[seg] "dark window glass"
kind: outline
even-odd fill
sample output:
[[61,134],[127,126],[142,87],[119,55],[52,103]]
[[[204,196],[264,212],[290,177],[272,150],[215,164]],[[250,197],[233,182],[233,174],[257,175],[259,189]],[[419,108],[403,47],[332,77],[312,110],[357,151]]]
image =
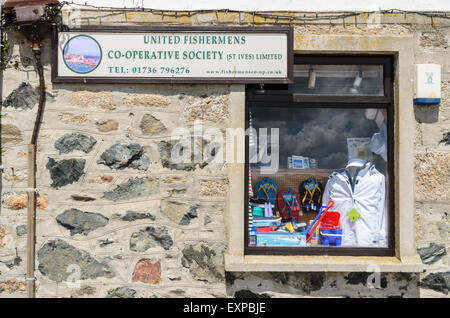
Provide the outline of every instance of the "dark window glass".
[[[365,145],[369,146],[374,134],[378,134],[385,123],[379,119],[380,128],[375,120],[371,119],[378,109],[301,108],[283,107],[251,107],[252,126],[258,131],[263,128],[268,128],[270,147],[270,128],[279,128],[279,168],[284,169],[288,168],[288,158],[293,155],[306,157],[314,161],[318,169],[338,169],[344,167],[349,159],[349,146],[351,151],[358,151],[361,147],[359,155],[365,159],[374,163],[379,171],[385,174],[386,170],[386,163],[381,156],[371,151]],[[251,163],[251,167],[255,168],[262,165],[261,161],[257,163]],[[380,116],[385,117],[386,111],[380,110]],[[263,165],[270,165],[269,161]],[[352,141],[355,145],[352,149]]]
[[364,95],[383,96],[383,65],[302,65],[295,65],[294,70],[294,75],[295,79],[294,88],[295,92],[299,94],[343,95]]

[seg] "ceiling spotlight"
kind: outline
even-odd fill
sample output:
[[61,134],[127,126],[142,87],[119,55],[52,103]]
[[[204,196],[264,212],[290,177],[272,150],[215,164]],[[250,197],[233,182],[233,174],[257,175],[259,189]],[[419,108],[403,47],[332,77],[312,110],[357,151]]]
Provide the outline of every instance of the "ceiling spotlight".
[[316,73],[311,65],[309,70],[309,74],[308,87],[310,89],[314,89],[315,87],[316,77]]
[[255,93],[258,94],[264,94],[265,92],[264,88],[264,84],[259,84],[259,89],[255,90]]
[[354,94],[356,94],[360,91],[358,89],[360,86],[363,78],[362,75],[362,70],[360,66],[358,72],[358,73],[354,80],[352,89],[351,87],[350,90],[350,92]]

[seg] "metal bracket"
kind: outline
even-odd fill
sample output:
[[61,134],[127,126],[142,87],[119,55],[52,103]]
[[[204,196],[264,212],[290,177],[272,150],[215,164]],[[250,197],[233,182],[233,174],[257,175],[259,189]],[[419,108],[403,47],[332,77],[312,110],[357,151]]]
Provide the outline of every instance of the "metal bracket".
[[35,188],[25,188],[24,191],[27,192],[32,192],[39,193],[39,189]]

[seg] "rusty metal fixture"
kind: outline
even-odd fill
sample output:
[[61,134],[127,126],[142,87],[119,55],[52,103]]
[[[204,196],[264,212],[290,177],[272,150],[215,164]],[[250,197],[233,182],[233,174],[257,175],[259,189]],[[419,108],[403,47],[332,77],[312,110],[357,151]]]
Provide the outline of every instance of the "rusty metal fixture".
[[5,8],[9,8],[23,6],[32,5],[43,4],[50,5],[55,4],[59,4],[59,1],[57,0],[7,0],[3,6]]
[[56,11],[57,13],[60,5],[58,0],[7,0],[2,7],[5,14],[5,24],[8,25],[16,26],[19,31],[26,36],[29,41],[33,43],[38,43],[51,31],[51,27],[54,23],[54,16]]
[[51,29],[51,25],[45,24],[37,24],[33,25],[20,26],[19,31],[26,36],[28,40],[32,43],[32,46],[36,46],[35,45],[40,43],[43,38],[48,34],[50,33]]
[[43,19],[49,9],[54,8],[59,6],[59,1],[55,0],[8,0],[3,4],[2,8],[5,14],[7,22],[10,24],[20,24],[33,22],[37,22],[41,23],[49,22]]

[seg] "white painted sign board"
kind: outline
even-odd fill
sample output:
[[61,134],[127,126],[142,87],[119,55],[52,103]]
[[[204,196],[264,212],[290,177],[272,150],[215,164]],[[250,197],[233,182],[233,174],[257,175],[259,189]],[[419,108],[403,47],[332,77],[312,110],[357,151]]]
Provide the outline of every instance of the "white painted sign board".
[[290,28],[265,28],[208,30],[193,28],[186,30],[166,31],[168,30],[146,31],[137,28],[123,31],[99,30],[60,32],[55,37],[56,63],[53,78],[54,82],[101,82],[105,83],[117,81],[148,82],[197,82],[201,81],[254,83],[281,82],[288,83],[292,77],[290,64],[292,60],[292,33]]

